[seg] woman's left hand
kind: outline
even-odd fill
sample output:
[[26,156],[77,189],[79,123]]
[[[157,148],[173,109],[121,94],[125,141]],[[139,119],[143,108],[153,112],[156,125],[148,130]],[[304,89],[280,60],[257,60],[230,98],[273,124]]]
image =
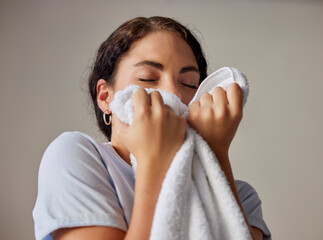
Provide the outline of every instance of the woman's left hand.
[[250,226],[245,215],[236,187],[231,167],[228,156],[229,147],[237,130],[242,117],[243,93],[238,84],[233,83],[224,91],[221,87],[217,87],[213,90],[212,95],[207,93],[202,95],[200,101],[194,101],[189,107],[189,114],[187,120],[190,126],[194,128],[208,143],[218,159],[221,166],[230,184],[231,189],[243,213],[253,239],[262,239],[262,232],[258,229]]
[[228,154],[229,147],[237,130],[242,117],[243,92],[237,83],[233,83],[224,91],[221,87],[217,87],[213,90],[212,94],[204,93],[199,101],[194,101],[189,107],[189,114],[187,120],[190,126],[198,132],[208,143],[218,158],[229,155]]

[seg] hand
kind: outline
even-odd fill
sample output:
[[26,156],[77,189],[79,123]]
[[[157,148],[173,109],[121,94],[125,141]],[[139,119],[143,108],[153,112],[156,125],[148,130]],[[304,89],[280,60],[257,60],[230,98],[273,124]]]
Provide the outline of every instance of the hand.
[[241,89],[238,84],[234,83],[228,86],[225,92],[221,87],[217,87],[213,90],[212,95],[207,93],[202,95],[200,101],[194,101],[189,107],[188,124],[194,129],[206,140],[218,158],[223,156],[227,156],[228,154],[229,147],[236,132],[242,117],[242,110],[243,94]]
[[154,91],[149,94],[143,89],[140,88],[133,96],[134,116],[133,123],[129,126],[123,123],[117,118],[113,119],[114,127],[114,132],[126,148],[134,155],[137,160],[138,168],[144,167],[152,171],[155,169],[159,173],[166,172],[174,156],[184,141],[186,130],[186,123],[183,117],[176,116],[170,106],[164,104],[161,96],[158,91]]

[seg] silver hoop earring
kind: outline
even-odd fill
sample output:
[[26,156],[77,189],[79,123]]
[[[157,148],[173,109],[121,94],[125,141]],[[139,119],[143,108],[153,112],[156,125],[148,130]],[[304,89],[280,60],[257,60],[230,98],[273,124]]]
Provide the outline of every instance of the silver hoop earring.
[[105,111],[104,113],[103,111],[103,118],[104,122],[106,125],[110,125],[111,123],[111,114],[108,115],[109,116],[109,120],[107,123],[106,116],[107,115]]

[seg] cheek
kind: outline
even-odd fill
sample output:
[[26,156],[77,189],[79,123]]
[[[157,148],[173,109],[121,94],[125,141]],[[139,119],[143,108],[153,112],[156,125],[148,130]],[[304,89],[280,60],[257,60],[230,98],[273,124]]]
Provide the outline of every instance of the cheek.
[[135,84],[135,82],[132,76],[130,76],[127,74],[118,74],[115,79],[114,87],[115,91],[121,90],[132,84]]
[[190,92],[183,92],[181,97],[181,101],[186,105],[188,105],[193,98],[194,96],[196,91],[192,92],[194,91]]

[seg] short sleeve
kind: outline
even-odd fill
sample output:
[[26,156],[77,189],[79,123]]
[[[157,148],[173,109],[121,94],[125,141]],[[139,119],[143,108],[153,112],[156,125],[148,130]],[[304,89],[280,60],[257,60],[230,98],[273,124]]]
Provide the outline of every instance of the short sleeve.
[[106,167],[94,145],[90,141],[80,134],[76,132],[66,132],[61,135],[52,142],[46,150],[41,161],[39,172],[38,185],[38,194],[33,214],[35,225],[35,234],[37,240],[44,239],[51,239],[50,233],[60,228],[86,226],[105,226],[114,227],[126,231],[127,227],[122,208],[120,206],[117,195],[112,182],[110,181]]
[[236,180],[235,182],[238,193],[240,200],[248,221],[250,225],[259,229],[262,231],[264,240],[271,240],[271,234],[263,218],[262,210],[261,205],[261,201],[257,193],[253,187],[247,183],[243,181]]

